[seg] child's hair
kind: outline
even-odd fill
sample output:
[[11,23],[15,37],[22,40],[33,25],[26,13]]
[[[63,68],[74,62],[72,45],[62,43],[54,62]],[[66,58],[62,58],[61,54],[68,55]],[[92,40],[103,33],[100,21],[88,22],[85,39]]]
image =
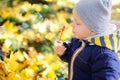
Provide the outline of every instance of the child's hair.
[[111,18],[111,9],[112,7],[111,0],[80,0],[74,7],[74,8],[82,21],[87,25],[89,29],[98,34],[105,33],[110,30],[109,27],[110,22]]

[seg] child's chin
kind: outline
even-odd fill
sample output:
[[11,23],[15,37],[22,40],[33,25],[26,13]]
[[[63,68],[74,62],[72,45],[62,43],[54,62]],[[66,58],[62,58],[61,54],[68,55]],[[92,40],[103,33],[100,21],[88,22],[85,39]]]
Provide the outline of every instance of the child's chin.
[[84,39],[84,38],[79,36],[75,36],[75,38],[80,39]]
[[75,38],[79,39],[81,38],[75,35],[74,36]]

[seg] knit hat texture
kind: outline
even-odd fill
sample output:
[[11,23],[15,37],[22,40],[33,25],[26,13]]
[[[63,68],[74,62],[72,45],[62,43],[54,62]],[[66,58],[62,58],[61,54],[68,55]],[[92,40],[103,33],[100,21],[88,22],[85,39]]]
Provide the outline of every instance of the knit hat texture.
[[109,27],[108,29],[110,23],[111,17],[111,9],[112,7],[111,0],[80,0],[79,2],[75,4],[74,8],[76,11],[81,20],[87,25],[89,29],[90,29],[94,32],[98,34],[104,33],[104,32],[108,31]]

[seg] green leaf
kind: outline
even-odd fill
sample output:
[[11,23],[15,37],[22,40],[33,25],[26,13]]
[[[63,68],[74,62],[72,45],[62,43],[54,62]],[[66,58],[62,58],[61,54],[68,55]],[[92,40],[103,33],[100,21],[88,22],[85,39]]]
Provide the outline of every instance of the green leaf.
[[40,49],[41,52],[52,52],[52,48],[51,47],[46,45],[42,45]]
[[13,51],[15,51],[19,49],[20,45],[19,45],[17,40],[15,39],[11,39],[12,43],[11,46],[10,46]]
[[40,66],[37,72],[38,73],[43,72],[46,68],[47,67]]
[[1,15],[0,16],[0,22],[3,22],[3,19]]

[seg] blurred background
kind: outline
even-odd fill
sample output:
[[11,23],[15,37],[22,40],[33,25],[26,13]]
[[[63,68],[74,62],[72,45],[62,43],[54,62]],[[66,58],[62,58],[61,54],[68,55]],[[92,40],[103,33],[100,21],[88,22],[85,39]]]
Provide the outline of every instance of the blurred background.
[[[4,61],[7,65],[6,64],[7,68],[3,67],[5,69],[10,73],[6,73],[6,75],[3,75],[2,71],[0,71],[0,79],[5,80],[67,80],[67,74],[68,76],[67,67],[67,63],[61,61],[58,57],[54,52],[53,49],[54,41],[55,39],[60,37],[60,32],[63,26],[65,26],[65,30],[62,35],[61,40],[65,41],[69,41],[70,40],[72,36],[71,31],[71,23],[73,19],[72,14],[72,9],[73,5],[79,0],[0,0],[0,43],[2,50],[4,54]],[[113,7],[112,10],[112,21],[115,21],[120,22],[120,1],[118,0],[112,0]]]

